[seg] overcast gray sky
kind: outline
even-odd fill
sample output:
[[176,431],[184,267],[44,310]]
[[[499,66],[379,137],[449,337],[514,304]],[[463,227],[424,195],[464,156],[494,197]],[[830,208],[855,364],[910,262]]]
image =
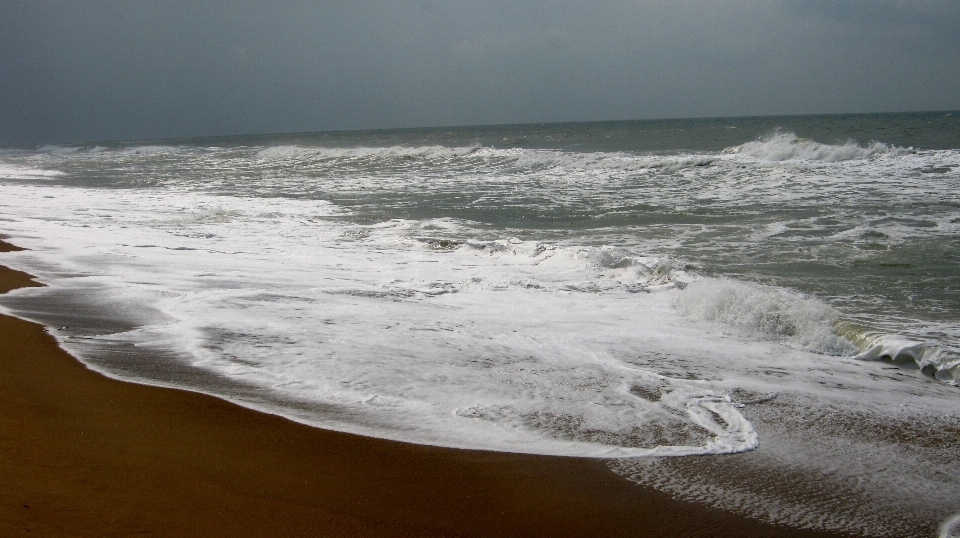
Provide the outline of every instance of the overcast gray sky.
[[729,1],[367,0],[335,1],[0,1],[0,145],[184,136],[447,125],[687,117],[960,109],[960,2],[953,0],[749,0]]

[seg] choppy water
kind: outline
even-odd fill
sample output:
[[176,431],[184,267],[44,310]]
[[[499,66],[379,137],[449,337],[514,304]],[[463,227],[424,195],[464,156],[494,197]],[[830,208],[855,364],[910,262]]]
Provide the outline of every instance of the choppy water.
[[[94,367],[114,376],[205,391],[318,426],[419,443],[548,454],[611,457],[614,472],[682,498],[715,505],[767,521],[867,535],[932,536],[960,506],[960,185],[960,115],[926,114],[689,120],[330,133],[0,149],[0,213],[3,232],[30,251],[5,255],[2,262],[38,275],[50,288],[18,290],[0,301],[9,312],[50,323],[63,344]],[[702,458],[659,458],[672,455],[713,455]]]

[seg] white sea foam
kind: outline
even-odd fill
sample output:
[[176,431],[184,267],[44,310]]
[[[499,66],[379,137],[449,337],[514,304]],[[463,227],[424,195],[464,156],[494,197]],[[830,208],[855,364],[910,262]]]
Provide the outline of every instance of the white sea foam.
[[0,178],[11,179],[39,179],[52,178],[64,175],[64,173],[58,170],[38,169],[28,168],[21,166],[0,163]]
[[[316,202],[183,196],[173,199],[166,193],[75,192],[69,201],[43,197],[38,187],[35,209],[42,215],[56,203],[69,219],[56,222],[28,219],[38,234],[58,236],[59,252],[32,269],[60,290],[97,283],[101,293],[163,314],[163,322],[98,339],[174,346],[199,368],[309,401],[356,408],[356,424],[282,409],[297,420],[359,433],[452,446],[581,456],[676,455],[738,452],[756,447],[757,435],[720,388],[631,365],[611,355],[624,346],[642,346],[636,335],[669,331],[670,305],[664,295],[626,293],[674,287],[684,274],[668,262],[616,248],[573,248],[512,239],[443,244],[416,239],[426,229],[450,228],[451,222],[393,221],[365,228],[366,238],[342,243],[343,225],[310,223],[305,217],[319,214]],[[54,259],[67,272],[99,277],[59,279],[41,267]],[[83,209],[94,205],[110,217],[96,217]],[[65,346],[91,345],[67,339]]]

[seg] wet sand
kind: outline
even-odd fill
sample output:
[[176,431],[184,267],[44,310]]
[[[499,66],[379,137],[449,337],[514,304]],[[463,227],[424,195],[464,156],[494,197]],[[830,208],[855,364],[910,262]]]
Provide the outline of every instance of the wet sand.
[[[659,492],[635,485],[611,472],[602,460],[548,457],[448,449],[394,442],[316,429],[201,394],[113,380],[90,370],[63,350],[41,325],[0,315],[0,535],[5,536],[438,536],[824,537],[834,534],[775,527],[695,504],[676,501]],[[35,284],[27,274],[0,267],[0,293]],[[15,249],[0,240],[0,253]]]

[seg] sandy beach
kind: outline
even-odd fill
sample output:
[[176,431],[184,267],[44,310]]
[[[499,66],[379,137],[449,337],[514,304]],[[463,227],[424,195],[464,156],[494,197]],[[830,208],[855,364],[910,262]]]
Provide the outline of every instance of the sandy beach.
[[[602,460],[548,457],[447,449],[393,442],[315,429],[201,394],[116,381],[94,372],[61,349],[41,325],[2,315],[0,329],[0,536],[634,536],[763,537],[825,536],[829,534],[769,526],[717,510],[673,500],[661,493],[641,488],[610,472]],[[0,267],[0,292],[37,284],[25,273]],[[2,252],[17,249],[0,242]]]

